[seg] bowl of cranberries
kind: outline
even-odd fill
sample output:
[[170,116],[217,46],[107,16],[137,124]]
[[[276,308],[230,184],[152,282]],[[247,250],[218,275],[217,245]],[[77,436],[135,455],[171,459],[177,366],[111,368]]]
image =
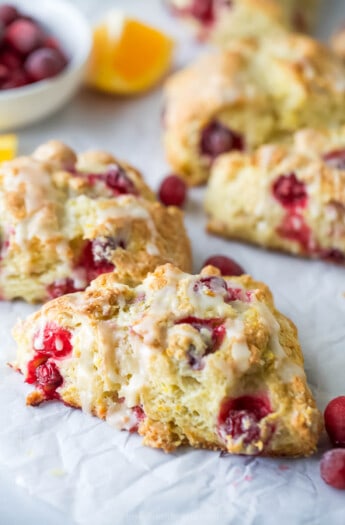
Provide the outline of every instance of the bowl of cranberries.
[[45,117],[57,110],[70,99],[82,82],[86,63],[90,52],[92,39],[89,25],[84,17],[75,7],[64,0],[40,0],[40,2],[29,2],[25,0],[14,0],[9,3],[0,2],[0,130],[6,130],[28,125]]

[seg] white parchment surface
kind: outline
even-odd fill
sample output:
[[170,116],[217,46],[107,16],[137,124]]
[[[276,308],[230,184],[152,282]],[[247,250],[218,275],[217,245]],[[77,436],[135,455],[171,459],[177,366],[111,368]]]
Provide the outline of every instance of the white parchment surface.
[[[9,332],[15,321],[35,309],[20,302],[0,303],[0,464],[7,467],[19,485],[24,486],[37,500],[42,499],[60,509],[78,523],[102,525],[125,524],[168,524],[187,525],[218,524],[255,525],[312,524],[343,525],[345,521],[345,493],[325,486],[319,475],[319,456],[301,460],[275,460],[239,457],[222,457],[216,452],[183,449],[169,455],[142,446],[140,437],[115,430],[97,419],[55,403],[48,403],[38,408],[25,407],[25,396],[29,389],[21,377],[5,365],[15,357],[15,347]],[[211,237],[204,232],[205,219],[200,206],[204,190],[196,189],[191,191],[186,213],[186,221],[193,245],[196,271],[209,255],[217,253],[233,256],[255,278],[265,281],[272,289],[279,309],[297,324],[305,357],[307,374],[321,409],[332,397],[345,393],[345,270],[318,262],[310,262]],[[111,151],[142,169],[153,188],[167,172],[160,141],[161,91],[157,89],[141,97],[119,99],[83,91],[57,115],[20,133],[21,153],[28,153],[40,143],[51,138],[64,140],[79,150],[100,147]],[[92,20],[99,7],[120,6],[163,28],[177,39],[176,66],[186,62],[203,49],[191,43],[187,33],[171,19],[156,0],[85,1],[79,0],[78,4]],[[343,0],[326,3],[334,8],[333,17],[340,17]],[[330,18],[324,20],[324,27],[331,25]]]

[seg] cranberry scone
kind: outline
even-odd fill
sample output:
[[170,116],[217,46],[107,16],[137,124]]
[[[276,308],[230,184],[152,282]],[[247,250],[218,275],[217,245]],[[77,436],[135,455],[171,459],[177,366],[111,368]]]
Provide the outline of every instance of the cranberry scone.
[[0,218],[1,232],[0,295],[2,299],[21,298],[31,302],[43,301],[70,292],[84,289],[90,281],[102,273],[113,271],[121,278],[134,283],[140,281],[149,271],[166,262],[171,262],[186,270],[190,269],[191,260],[189,241],[183,225],[183,217],[180,211],[173,207],[166,207],[155,201],[154,195],[134,168],[101,151],[86,152],[78,156],[64,144],[54,141],[39,147],[31,156],[21,157],[0,166]]
[[318,258],[345,265],[345,127],[335,130],[318,130],[308,129],[297,132],[291,145],[264,145],[252,154],[236,153],[223,155],[214,164],[206,195],[205,206],[209,218],[208,231],[224,236],[241,240],[307,257]]
[[27,398],[27,405],[37,405],[46,400],[55,399],[103,418],[119,429],[139,432],[144,437],[144,444],[170,451],[181,445],[223,450],[229,453],[294,456],[311,454],[316,447],[321,425],[320,415],[306,381],[301,350],[294,324],[275,309],[272,295],[267,287],[248,276],[222,278],[216,268],[208,266],[198,275],[190,275],[168,264],[158,268],[136,287],[130,287],[119,282],[114,274],[103,275],[94,280],[86,291],[64,296],[49,302],[14,329],[14,336],[18,345],[17,358],[13,365],[35,389]]
[[286,30],[293,30],[306,32],[312,28],[315,17],[318,0],[305,0],[302,7],[300,0],[166,0],[172,13],[188,23],[198,38],[202,40],[209,39],[219,45],[224,46],[239,38],[246,38],[251,37],[264,38],[269,34],[274,34]]
[[168,80],[165,91],[164,130],[163,138],[167,157],[176,172],[182,175],[189,184],[199,184],[207,180],[212,163],[217,156],[225,152],[251,149],[266,142],[285,139],[294,131],[303,127],[318,127],[345,123],[345,65],[341,59],[320,43],[306,36],[292,34],[273,39],[268,38],[260,43],[254,41],[248,42],[241,41],[230,50],[220,51],[201,58],[193,65],[175,74]]

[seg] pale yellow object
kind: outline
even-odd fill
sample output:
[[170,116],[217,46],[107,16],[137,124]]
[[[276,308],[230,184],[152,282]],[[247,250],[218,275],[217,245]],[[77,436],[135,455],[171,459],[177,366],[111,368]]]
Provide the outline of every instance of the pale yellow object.
[[12,160],[15,156],[17,152],[18,143],[17,136],[13,134],[7,134],[5,135],[0,135],[0,162],[3,162],[8,160]]
[[92,51],[87,74],[87,84],[102,91],[118,94],[132,94],[147,90],[156,84],[168,70],[171,64],[173,48],[173,41],[165,34],[137,20],[127,17],[119,11],[111,11],[94,30]]

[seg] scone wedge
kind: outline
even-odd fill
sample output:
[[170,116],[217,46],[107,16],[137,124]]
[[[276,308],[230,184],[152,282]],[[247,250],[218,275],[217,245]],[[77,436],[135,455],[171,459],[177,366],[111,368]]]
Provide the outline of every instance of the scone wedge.
[[184,228],[182,211],[173,207],[166,207],[155,201],[155,197],[143,180],[139,172],[127,164],[102,151],[92,151],[77,155],[67,146],[57,141],[53,141],[39,147],[31,156],[21,157],[0,166],[0,221],[1,243],[0,276],[0,295],[2,299],[22,298],[30,302],[44,301],[69,292],[84,289],[92,279],[103,273],[114,271],[118,277],[132,283],[139,282],[149,271],[166,262],[171,262],[186,270],[190,270],[191,254],[188,238]]
[[345,127],[337,129],[322,130],[306,129],[295,133],[292,145],[265,145],[252,154],[229,154],[221,156],[214,164],[206,193],[205,208],[209,218],[207,227],[210,232],[226,237],[244,241],[306,257],[317,258],[345,265]]
[[119,429],[138,432],[144,439],[144,444],[170,451],[181,445],[221,450],[236,454],[272,456],[305,456],[315,451],[321,426],[321,417],[306,381],[302,354],[294,324],[275,309],[272,295],[267,287],[248,276],[222,278],[214,267],[206,267],[200,275],[190,275],[169,264],[158,268],[135,288],[117,282],[114,274],[102,275],[92,282],[87,290],[55,299],[15,327],[14,334],[18,349],[14,368],[22,372],[25,381],[36,388],[27,397],[28,405],[37,405],[46,400],[54,399],[106,419]]

